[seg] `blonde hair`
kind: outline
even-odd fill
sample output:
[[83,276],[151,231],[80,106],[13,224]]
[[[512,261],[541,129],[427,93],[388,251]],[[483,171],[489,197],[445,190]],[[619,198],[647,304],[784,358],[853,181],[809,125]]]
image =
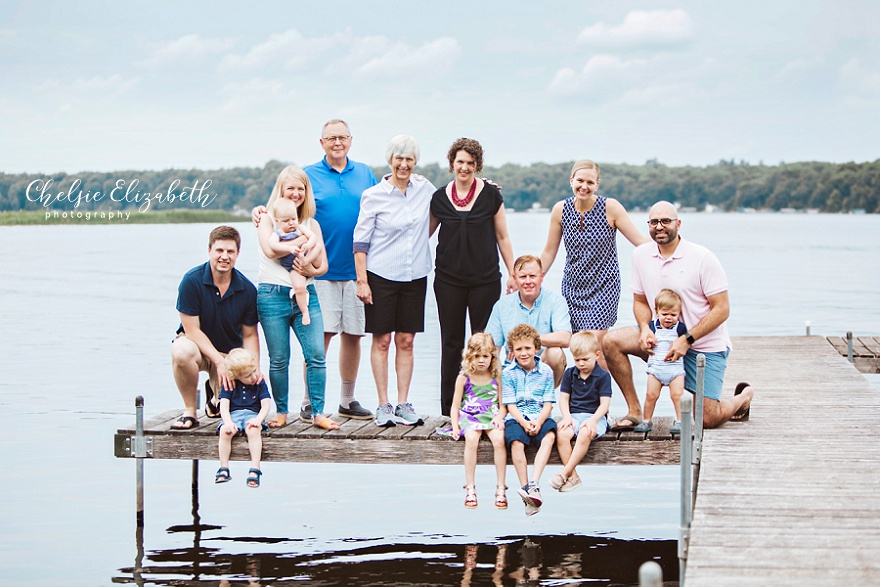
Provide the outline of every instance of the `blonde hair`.
[[662,289],[655,298],[655,310],[665,309],[668,310],[675,308],[681,309],[682,305],[681,297],[674,291],[670,289]]
[[237,379],[241,376],[247,374],[256,368],[256,360],[253,354],[249,351],[243,348],[235,348],[229,352],[224,361],[225,366],[227,371],[232,378]]
[[575,358],[597,352],[601,349],[597,338],[594,333],[585,330],[573,334],[570,340],[569,349],[573,357]]
[[293,201],[285,198],[280,198],[274,202],[273,211],[273,218],[277,221],[282,218],[294,218],[298,219],[297,208],[298,208]]
[[266,207],[269,213],[273,218],[275,217],[273,209],[276,201],[280,198],[283,199],[281,195],[285,183],[292,179],[300,180],[305,187],[306,192],[303,202],[297,206],[297,214],[299,222],[305,222],[314,216],[316,208],[315,201],[310,181],[307,175],[301,168],[291,165],[282,170],[279,174],[268,201]]
[[539,266],[539,271],[543,272],[543,268],[541,260],[537,256],[526,254],[528,255],[523,255],[517,258],[514,263],[514,273],[516,273],[526,264],[534,262]]
[[595,170],[598,178],[600,173],[599,165],[593,161],[588,159],[582,159],[584,160],[579,160],[574,163],[570,176],[570,178],[574,178],[575,175],[578,171],[586,169],[587,170]]
[[491,356],[489,371],[494,378],[500,376],[500,361],[496,345],[491,334],[485,333],[475,333],[470,337],[462,354],[461,372],[468,374],[473,374],[476,370],[476,363],[475,358],[477,354],[487,354]]
[[507,336],[507,345],[509,350],[513,352],[515,342],[522,340],[529,340],[534,343],[536,350],[540,349],[542,347],[540,335],[536,329],[530,325],[526,324],[519,324],[510,331]]

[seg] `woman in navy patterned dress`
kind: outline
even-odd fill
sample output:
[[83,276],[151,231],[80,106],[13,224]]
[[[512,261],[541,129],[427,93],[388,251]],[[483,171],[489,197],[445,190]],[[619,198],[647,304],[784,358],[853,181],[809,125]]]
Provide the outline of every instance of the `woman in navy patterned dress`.
[[570,178],[573,196],[553,206],[547,240],[541,259],[544,271],[548,271],[556,256],[561,240],[565,241],[566,259],[562,284],[562,293],[567,300],[573,332],[587,330],[595,333],[600,342],[606,331],[615,324],[620,296],[620,275],[615,235],[618,230],[635,246],[648,242],[648,236],[639,232],[623,207],[617,200],[596,194],[599,184],[599,166],[591,160],[581,160],[574,164]]

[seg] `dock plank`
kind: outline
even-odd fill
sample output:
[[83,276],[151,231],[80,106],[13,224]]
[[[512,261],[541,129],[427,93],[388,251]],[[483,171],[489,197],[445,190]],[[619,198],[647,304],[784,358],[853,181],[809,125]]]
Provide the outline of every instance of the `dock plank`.
[[749,381],[757,391],[749,422],[727,424],[705,433],[696,499],[690,534],[685,586],[873,584],[880,575],[880,478],[880,434],[874,421],[880,410],[880,395],[845,357],[847,341],[805,337],[752,337],[735,339],[725,383],[724,394],[730,394],[737,381]]

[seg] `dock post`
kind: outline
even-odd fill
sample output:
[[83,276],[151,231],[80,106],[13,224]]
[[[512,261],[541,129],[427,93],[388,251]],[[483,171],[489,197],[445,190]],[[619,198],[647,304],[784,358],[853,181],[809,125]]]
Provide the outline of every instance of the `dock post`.
[[678,543],[679,571],[679,579],[680,585],[684,583],[687,554],[687,545],[691,515],[692,500],[691,493],[692,439],[692,414],[693,400],[689,394],[685,393],[681,399],[681,411],[682,415],[681,426],[682,432],[680,442],[680,525]]
[[810,320],[805,322],[806,336],[810,336],[811,334],[811,324]]
[[639,571],[639,587],[662,587],[663,579],[662,567],[654,561],[647,561],[640,566]]
[[848,361],[852,364],[854,363],[853,350],[853,335],[851,331],[846,332],[847,346],[847,353]]
[[134,455],[136,459],[136,513],[137,527],[144,527],[144,465],[143,460],[146,455],[146,451],[144,437],[144,397],[139,395],[135,398],[136,416],[136,432],[134,442]]
[[694,465],[699,466],[701,459],[701,451],[704,425],[703,420],[705,367],[706,361],[705,354],[699,353],[696,359],[696,389],[694,395],[694,448],[693,461]]

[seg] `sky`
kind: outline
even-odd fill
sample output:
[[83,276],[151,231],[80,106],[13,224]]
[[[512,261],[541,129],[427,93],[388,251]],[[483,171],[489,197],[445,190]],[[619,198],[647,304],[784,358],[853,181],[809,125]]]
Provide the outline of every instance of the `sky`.
[[873,161],[880,157],[880,3],[873,0],[676,1],[570,1],[394,2],[381,1],[291,2],[105,1],[57,2],[0,0],[0,173],[31,173],[260,166],[273,159],[307,166],[324,155],[318,142],[324,121],[340,117],[352,125],[352,159],[380,166],[390,137],[411,133],[421,145],[421,163],[441,162],[450,144],[460,136],[478,139],[484,146],[486,165],[556,163],[589,157],[600,162],[641,164],[652,158],[669,165],[711,165],[722,159],[770,164],[798,161]]

